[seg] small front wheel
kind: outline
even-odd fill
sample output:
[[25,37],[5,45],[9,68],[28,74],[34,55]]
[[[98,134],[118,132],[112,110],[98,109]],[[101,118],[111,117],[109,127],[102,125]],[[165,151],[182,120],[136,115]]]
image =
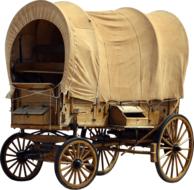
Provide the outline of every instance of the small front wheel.
[[58,179],[62,185],[70,189],[80,189],[85,187],[89,185],[92,181],[96,175],[97,170],[98,166],[97,155],[96,151],[93,145],[89,142],[83,139],[75,138],[73,138],[64,143],[61,150],[58,151],[55,162],[55,172]]

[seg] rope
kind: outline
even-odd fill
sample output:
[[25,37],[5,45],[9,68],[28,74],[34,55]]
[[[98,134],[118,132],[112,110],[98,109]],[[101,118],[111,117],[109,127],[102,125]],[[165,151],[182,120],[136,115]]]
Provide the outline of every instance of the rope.
[[[35,95],[41,95],[49,97],[56,99],[60,98],[60,94],[59,96],[55,96],[54,94],[52,95],[46,94],[46,92],[50,92],[51,91],[53,93],[55,89],[59,87],[61,85],[59,84],[53,88],[51,88],[44,90],[30,90],[23,88],[14,87],[15,89],[28,92],[29,93],[30,93],[29,95],[21,96],[16,98],[12,98],[12,100],[18,100],[29,97]],[[14,86],[13,84],[12,86]]]
[[[50,110],[49,117],[49,128],[51,131],[52,127],[52,108],[51,110],[52,106],[52,98],[56,99],[55,100],[55,116],[56,114],[56,110],[58,107],[58,103],[57,99],[61,98],[60,97],[60,95],[56,96],[54,94],[54,90],[58,88],[60,85],[59,83],[58,85],[52,88],[51,88],[44,90],[29,90],[24,88],[20,88],[14,87],[15,89],[23,91],[30,93],[29,95],[26,95],[15,98],[12,98],[13,101],[19,100],[23,100],[22,99],[36,95],[40,95],[44,96],[49,97],[49,106]],[[51,92],[51,94],[46,93],[48,92]],[[61,127],[61,122],[60,124],[60,129]]]

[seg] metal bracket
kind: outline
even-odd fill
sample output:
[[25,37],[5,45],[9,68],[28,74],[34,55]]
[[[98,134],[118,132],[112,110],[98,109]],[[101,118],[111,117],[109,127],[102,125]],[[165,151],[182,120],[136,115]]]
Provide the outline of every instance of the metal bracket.
[[150,159],[151,157],[151,162],[155,162],[154,163],[158,161],[157,158],[157,154],[156,156],[157,150],[157,143],[152,143],[151,146],[151,152]]

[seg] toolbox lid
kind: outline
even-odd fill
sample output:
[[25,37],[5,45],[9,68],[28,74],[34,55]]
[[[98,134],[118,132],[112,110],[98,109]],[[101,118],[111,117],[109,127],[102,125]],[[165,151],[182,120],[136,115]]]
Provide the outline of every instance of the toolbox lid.
[[13,114],[18,115],[44,115],[49,110],[47,106],[25,106],[17,108],[14,112],[13,110]]

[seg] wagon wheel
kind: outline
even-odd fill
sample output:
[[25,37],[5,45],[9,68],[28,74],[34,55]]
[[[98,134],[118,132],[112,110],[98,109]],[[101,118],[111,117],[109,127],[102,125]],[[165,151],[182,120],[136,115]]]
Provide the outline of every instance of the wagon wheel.
[[176,182],[178,181],[184,176],[188,169],[192,159],[193,151],[193,134],[191,126],[189,122],[184,116],[180,115],[171,115],[167,120],[161,128],[160,134],[158,142],[157,155],[158,162],[156,162],[156,166],[158,174],[159,174],[162,179],[168,182]]
[[26,157],[25,152],[26,151],[30,149],[34,144],[35,143],[31,141],[23,138],[22,137],[21,133],[17,133],[8,138],[5,142],[2,148],[1,153],[1,164],[4,171],[7,176],[13,180],[20,181],[25,181],[33,179],[39,172],[42,166],[42,161],[37,160],[33,160]]
[[[104,175],[108,173],[112,170],[115,165],[117,161],[119,156],[119,152],[114,151],[110,150],[105,150],[98,148],[100,149],[97,149],[98,164],[98,168],[97,175]],[[110,137],[107,132],[107,129],[88,129],[89,132],[88,137],[93,140],[103,140]],[[112,146],[108,148],[119,148],[119,146],[113,145]]]
[[58,151],[55,162],[55,172],[58,179],[61,183],[64,186],[71,189],[80,189],[85,187],[89,185],[92,181],[96,175],[97,168],[98,166],[96,150],[95,149],[91,143],[85,140],[76,138],[74,138],[69,140],[63,145],[62,150]]

